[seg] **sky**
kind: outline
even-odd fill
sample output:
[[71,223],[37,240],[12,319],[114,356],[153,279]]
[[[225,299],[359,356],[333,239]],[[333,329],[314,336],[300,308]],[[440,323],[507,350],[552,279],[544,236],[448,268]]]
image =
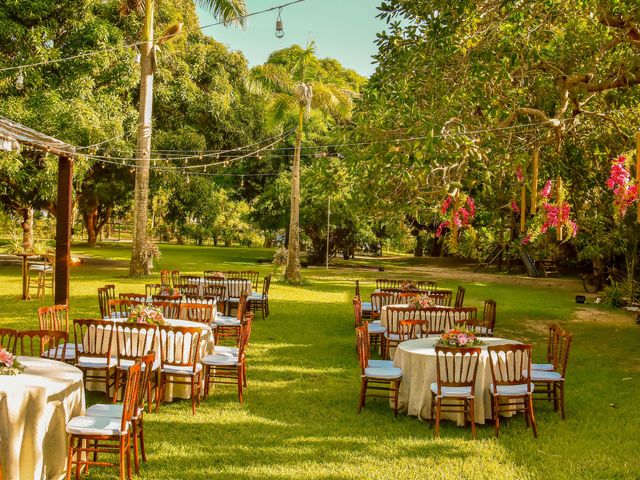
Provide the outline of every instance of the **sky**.
[[[385,23],[375,17],[380,0],[305,0],[304,2],[289,6],[283,9],[281,14],[285,33],[283,38],[275,38],[275,26],[278,10],[261,14],[248,18],[246,28],[216,26],[203,29],[204,33],[227,45],[232,50],[242,51],[252,66],[264,63],[271,52],[297,44],[305,46],[310,38],[316,42],[317,55],[321,58],[329,57],[338,59],[344,67],[353,69],[365,77],[369,77],[375,69],[371,57],[378,51],[375,44],[376,34],[384,29]],[[247,9],[250,13],[289,2],[290,0],[246,0]],[[198,8],[201,26],[216,22],[204,9]]]

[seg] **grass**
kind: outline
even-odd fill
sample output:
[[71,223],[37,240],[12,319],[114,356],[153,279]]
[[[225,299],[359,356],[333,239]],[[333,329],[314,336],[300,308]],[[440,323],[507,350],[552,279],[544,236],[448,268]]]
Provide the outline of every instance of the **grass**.
[[[638,478],[640,455],[635,439],[640,429],[637,407],[640,376],[640,331],[630,315],[592,304],[578,308],[572,298],[581,290],[578,282],[559,280],[532,280],[488,274],[471,274],[465,267],[433,266],[434,260],[406,258],[337,262],[333,269],[310,268],[304,270],[305,284],[299,288],[277,282],[271,286],[271,317],[255,322],[248,360],[249,387],[243,407],[237,404],[234,387],[216,389],[192,416],[189,401],[176,401],[145,417],[148,459],[138,479],[209,479],[213,478],[328,479],[462,478],[485,479],[607,479]],[[494,298],[498,305],[497,335],[533,342],[535,359],[542,360],[545,350],[545,325],[556,320],[575,334],[568,372],[567,397],[567,420],[563,422],[548,403],[535,404],[541,438],[535,440],[520,416],[504,421],[499,439],[495,438],[490,424],[479,429],[479,441],[470,441],[470,431],[445,421],[440,439],[435,440],[430,425],[404,415],[394,418],[386,401],[371,399],[360,415],[355,414],[359,385],[359,371],[355,354],[351,300],[354,278],[366,279],[363,295],[373,290],[373,279],[382,275],[393,277],[436,277],[444,287],[467,286],[466,304],[480,304],[486,298]],[[114,245],[94,249],[74,248],[74,254],[90,254],[93,258],[72,271],[71,290],[72,317],[93,316],[98,311],[96,288],[105,283],[115,282],[119,291],[138,290],[145,281],[126,278],[128,249]],[[263,277],[272,267],[257,261],[270,258],[272,251],[259,249],[162,246],[163,257],[156,267],[196,272],[211,268],[219,270],[257,268]],[[19,302],[20,285],[19,266],[0,266],[0,324],[7,327],[35,328],[37,301]],[[94,468],[86,479],[116,478],[115,470]],[[88,403],[102,400],[100,396],[89,394]],[[370,267],[384,265],[384,275]]]

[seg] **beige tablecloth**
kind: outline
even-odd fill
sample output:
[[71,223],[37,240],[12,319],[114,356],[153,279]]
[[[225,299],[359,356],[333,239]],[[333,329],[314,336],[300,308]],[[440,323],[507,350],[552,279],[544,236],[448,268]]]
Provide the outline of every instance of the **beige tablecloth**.
[[[402,369],[402,380],[399,392],[399,410],[412,416],[416,416],[423,420],[430,419],[431,396],[431,384],[436,382],[436,368],[435,345],[438,338],[424,338],[403,342],[397,347],[393,365]],[[513,340],[487,337],[482,339],[485,344],[480,355],[476,381],[475,398],[475,423],[485,424],[485,419],[491,419],[491,406],[489,386],[492,382],[487,346],[492,345],[515,344],[521,343]],[[463,424],[462,414],[443,413],[441,418],[457,421],[459,425]]]
[[[165,319],[168,325],[176,327],[200,327],[202,330],[202,335],[200,339],[200,359],[214,351],[214,337],[212,329],[209,325],[180,319]],[[186,385],[181,385],[167,384],[165,391],[164,401],[170,402],[175,398],[182,398],[186,399],[190,398],[190,387]],[[94,391],[104,391],[104,381],[94,382],[89,380],[86,385],[87,390]],[[111,347],[112,354],[115,364],[115,358],[117,354],[116,334],[114,331]],[[156,353],[160,356],[160,336],[156,335],[154,347]],[[109,393],[112,395],[113,391]]]
[[17,357],[25,367],[25,372],[15,376],[0,376],[0,463],[2,471],[2,478],[8,480],[46,480],[63,478],[66,466],[67,443],[66,424],[71,418],[85,413],[85,398],[81,371],[73,366],[52,360],[28,357]]

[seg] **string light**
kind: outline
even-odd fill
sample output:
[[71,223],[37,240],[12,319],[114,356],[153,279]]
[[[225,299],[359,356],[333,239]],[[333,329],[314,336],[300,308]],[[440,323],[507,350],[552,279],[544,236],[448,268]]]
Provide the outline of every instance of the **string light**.
[[284,36],[283,22],[281,16],[282,11],[282,7],[278,7],[278,13],[276,21],[276,29],[275,34],[276,38],[283,38]]

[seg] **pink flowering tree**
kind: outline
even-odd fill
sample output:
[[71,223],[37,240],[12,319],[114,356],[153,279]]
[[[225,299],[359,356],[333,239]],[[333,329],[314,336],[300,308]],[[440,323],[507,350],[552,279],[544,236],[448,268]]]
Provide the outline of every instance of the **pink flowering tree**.
[[615,215],[619,219],[623,218],[631,205],[638,201],[638,185],[633,181],[627,165],[627,160],[625,156],[621,155],[612,161],[609,177],[606,182],[606,185],[613,193],[614,198],[613,203]]
[[553,188],[553,184],[551,180],[547,181],[539,193],[538,209],[536,214],[529,222],[527,226],[527,232],[521,240],[521,244],[528,244],[533,242],[541,236],[552,230],[557,231],[560,227],[562,230],[562,242],[566,241],[576,236],[578,227],[574,220],[571,219],[571,206],[567,201],[563,200],[560,202],[552,202],[551,197]]
[[439,208],[439,215],[441,220],[434,235],[439,238],[444,235],[448,230],[452,233],[449,237],[449,250],[452,252],[457,252],[458,236],[462,230],[472,228],[471,223],[476,213],[476,208],[474,199],[469,195],[457,192],[453,195],[447,195],[442,202]]

